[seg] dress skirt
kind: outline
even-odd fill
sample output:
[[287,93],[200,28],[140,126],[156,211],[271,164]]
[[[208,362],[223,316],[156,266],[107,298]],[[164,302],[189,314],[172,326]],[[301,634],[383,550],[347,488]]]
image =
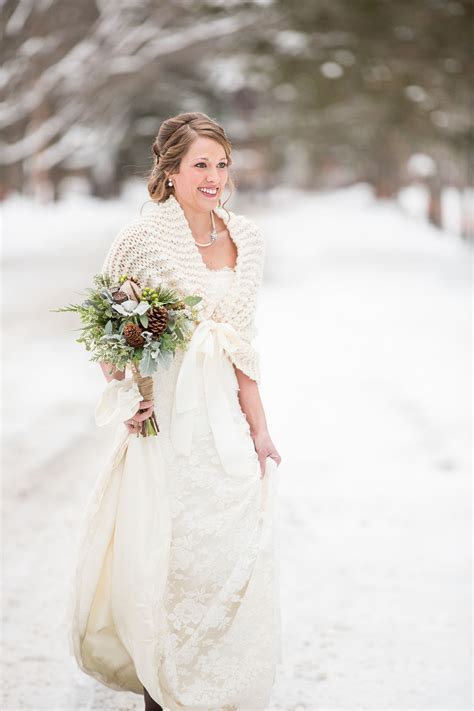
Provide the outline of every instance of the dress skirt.
[[69,648],[81,669],[110,688],[143,695],[143,686],[166,711],[246,711],[267,709],[281,653],[281,626],[278,571],[277,498],[279,474],[275,460],[267,458],[263,479],[247,421],[239,404],[237,379],[226,350],[227,326],[208,319],[193,336],[197,349],[177,353],[169,369],[162,368],[154,375],[155,411],[160,429],[158,436],[140,437],[129,433],[121,421],[117,426],[112,451],[96,481],[83,517],[70,595]]

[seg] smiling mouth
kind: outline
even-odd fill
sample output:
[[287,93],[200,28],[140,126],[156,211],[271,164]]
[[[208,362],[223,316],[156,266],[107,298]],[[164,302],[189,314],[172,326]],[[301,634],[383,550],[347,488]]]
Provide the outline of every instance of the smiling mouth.
[[216,188],[206,188],[198,187],[198,190],[203,194],[209,197],[215,197],[218,193],[218,189]]

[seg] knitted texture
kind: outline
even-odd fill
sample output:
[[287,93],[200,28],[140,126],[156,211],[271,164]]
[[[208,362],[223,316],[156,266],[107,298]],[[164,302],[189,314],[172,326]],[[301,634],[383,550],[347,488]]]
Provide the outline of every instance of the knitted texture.
[[105,259],[101,272],[116,280],[123,274],[137,278],[142,286],[154,288],[160,285],[175,289],[183,295],[196,294],[202,297],[199,307],[199,321],[209,318],[232,325],[245,342],[244,346],[229,356],[236,367],[258,383],[261,379],[259,354],[251,342],[257,333],[255,318],[259,290],[262,284],[265,253],[264,239],[258,226],[249,219],[230,211],[230,220],[224,208],[215,207],[214,213],[223,219],[237,251],[234,279],[228,291],[216,306],[213,300],[210,285],[210,269],[206,266],[199,251],[182,207],[173,194],[164,203],[155,203],[152,211],[133,220],[122,228],[114,240]]

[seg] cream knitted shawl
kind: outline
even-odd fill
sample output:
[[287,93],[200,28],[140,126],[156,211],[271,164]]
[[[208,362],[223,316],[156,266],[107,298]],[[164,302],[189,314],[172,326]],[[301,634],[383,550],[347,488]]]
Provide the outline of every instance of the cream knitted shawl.
[[230,235],[237,248],[237,258],[232,286],[216,307],[206,297],[206,287],[209,277],[209,270],[202,258],[181,205],[171,194],[165,202],[155,204],[152,211],[135,219],[123,227],[112,243],[101,270],[115,280],[122,274],[136,277],[142,286],[153,287],[164,285],[186,294],[197,294],[201,296],[199,321],[209,318],[232,325],[246,344],[230,355],[234,365],[255,381],[260,383],[260,364],[259,354],[251,343],[257,332],[255,317],[258,293],[262,282],[265,252],[264,240],[259,228],[249,219],[230,211],[230,220],[224,208],[215,207],[214,211],[226,224]]

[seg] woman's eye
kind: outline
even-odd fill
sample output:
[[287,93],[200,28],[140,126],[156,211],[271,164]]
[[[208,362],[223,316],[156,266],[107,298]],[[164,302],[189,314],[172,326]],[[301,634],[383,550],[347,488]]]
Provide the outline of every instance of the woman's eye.
[[[224,168],[227,167],[227,163],[223,162],[220,162],[219,165]],[[205,166],[205,163],[201,162],[197,164],[196,163],[196,167],[203,166]]]

